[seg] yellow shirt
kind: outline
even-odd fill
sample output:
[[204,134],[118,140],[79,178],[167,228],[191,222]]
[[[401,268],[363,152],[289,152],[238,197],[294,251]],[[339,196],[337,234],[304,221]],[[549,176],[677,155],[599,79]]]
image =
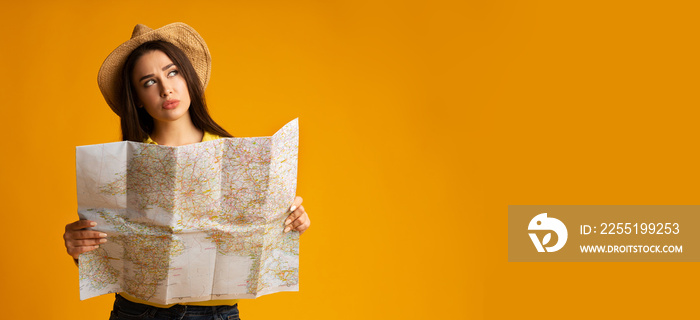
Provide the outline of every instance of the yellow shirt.
[[[227,300],[213,300],[197,302],[181,303],[179,304],[183,305],[209,306],[228,305],[233,305],[238,303],[238,299],[231,299]],[[176,304],[165,305],[157,304],[136,298],[123,292],[119,293],[119,294],[129,301],[152,306],[163,308],[167,308],[172,306]],[[203,138],[201,142],[211,141],[222,138],[221,136],[205,132]],[[143,142],[150,144],[158,144],[149,137]]]
[[[222,138],[221,136],[215,134],[211,134],[211,133],[205,131],[201,142],[211,141],[214,140]],[[151,144],[158,144],[150,138],[150,135],[145,141],[144,139],[144,143]]]

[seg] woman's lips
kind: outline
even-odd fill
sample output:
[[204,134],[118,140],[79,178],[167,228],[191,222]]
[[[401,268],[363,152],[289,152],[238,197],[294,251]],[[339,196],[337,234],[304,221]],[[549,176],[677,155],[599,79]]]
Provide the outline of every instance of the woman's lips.
[[169,100],[164,103],[163,102],[162,108],[168,110],[176,108],[179,104],[180,101],[178,100]]

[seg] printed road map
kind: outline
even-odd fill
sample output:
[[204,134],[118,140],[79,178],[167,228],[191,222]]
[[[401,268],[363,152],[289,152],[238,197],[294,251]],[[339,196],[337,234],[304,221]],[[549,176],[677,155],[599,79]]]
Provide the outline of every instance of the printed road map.
[[98,225],[94,229],[108,234],[108,241],[95,250],[82,254],[79,259],[80,293],[81,300],[108,293],[123,292],[153,303],[166,304],[212,300],[251,298],[282,291],[298,291],[298,271],[299,237],[297,232],[283,233],[284,223],[296,193],[298,146],[298,118],[287,124],[271,137],[226,138],[178,147],[172,147],[130,142],[122,142],[76,147],[78,211],[80,218],[96,221]]

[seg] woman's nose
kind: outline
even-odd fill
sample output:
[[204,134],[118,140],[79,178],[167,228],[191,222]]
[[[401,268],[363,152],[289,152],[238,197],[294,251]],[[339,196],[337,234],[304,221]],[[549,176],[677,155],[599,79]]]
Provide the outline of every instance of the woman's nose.
[[162,82],[161,92],[161,96],[164,97],[166,97],[173,93],[172,88],[172,87],[167,81],[163,81],[165,82]]

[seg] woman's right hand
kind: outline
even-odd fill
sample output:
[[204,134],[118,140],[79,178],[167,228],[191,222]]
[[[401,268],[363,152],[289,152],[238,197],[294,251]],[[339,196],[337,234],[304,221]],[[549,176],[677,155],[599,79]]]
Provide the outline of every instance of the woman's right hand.
[[86,230],[86,228],[96,226],[95,222],[88,220],[79,220],[66,225],[64,236],[63,236],[67,253],[77,260],[80,254],[93,250],[98,248],[100,244],[107,242],[106,238],[107,234],[97,231]]

